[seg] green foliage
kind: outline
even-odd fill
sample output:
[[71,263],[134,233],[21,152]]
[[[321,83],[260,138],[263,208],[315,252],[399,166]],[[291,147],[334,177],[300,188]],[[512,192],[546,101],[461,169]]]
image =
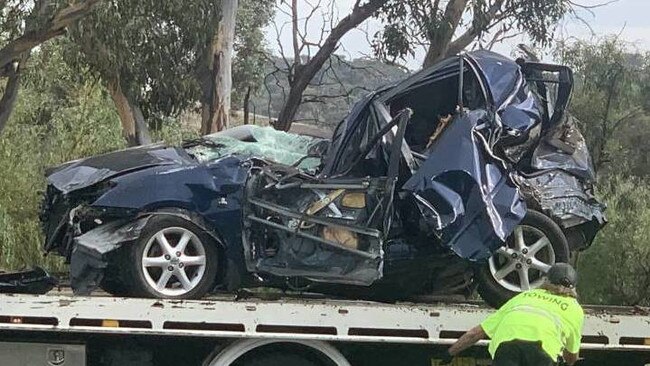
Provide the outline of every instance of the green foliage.
[[29,68],[24,76],[24,86],[21,90],[15,110],[0,140],[0,195],[0,268],[16,268],[38,264],[57,270],[61,268],[61,261],[52,257],[42,258],[42,238],[38,218],[41,195],[45,187],[44,172],[46,167],[85,156],[102,153],[124,147],[118,118],[112,103],[101,85],[93,78],[83,78],[66,65],[58,43],[52,43],[34,54]]
[[[394,62],[414,54],[415,50],[423,44],[442,51],[442,57],[453,40],[453,34],[465,34],[470,36],[468,42],[462,41],[459,47],[462,49],[473,40],[481,38],[483,34],[489,31],[506,33],[516,31],[526,34],[534,45],[548,46],[551,42],[556,24],[572,8],[569,0],[467,0],[465,7],[460,9],[461,15],[456,24],[450,9],[460,2],[452,1],[391,0],[376,14],[385,27],[376,33],[373,42],[373,48],[376,55],[382,59]],[[449,48],[455,53],[460,49]]]
[[200,137],[199,129],[189,126],[181,124],[179,118],[173,118],[167,117],[157,123],[161,124],[155,128],[152,138],[155,141],[163,141],[168,144],[173,145],[179,145],[183,140],[194,139]]
[[252,95],[256,93],[262,85],[264,74],[265,53],[264,46],[264,34],[262,31],[262,25],[267,24],[273,15],[273,9],[274,1],[244,0],[240,0],[237,14],[236,33],[234,48],[236,55],[233,65],[233,94],[232,98],[233,104],[233,108],[241,108],[244,96],[249,88]]
[[575,77],[575,85],[571,108],[572,113],[582,122],[582,129],[588,142],[594,163],[600,174],[618,174],[644,176],[650,173],[650,167],[647,155],[650,149],[647,142],[650,137],[650,124],[647,92],[650,88],[650,58],[648,54],[633,53],[628,45],[612,36],[595,42],[578,41],[567,44],[560,44],[556,54],[561,61],[574,69]]
[[608,179],[600,186],[602,198],[608,205],[607,215],[609,223],[597,236],[593,246],[580,255],[578,266],[580,274],[579,292],[584,303],[624,305],[650,305],[650,244],[648,240],[650,233],[650,182],[637,178],[615,176]]
[[[42,23],[58,11],[72,2],[61,0],[52,1],[42,0],[31,1],[19,0],[5,0],[0,3],[2,6],[0,13],[0,47],[4,46],[9,41],[19,37],[29,30],[31,25]],[[45,7],[38,6],[45,1]],[[38,8],[42,12],[37,12]]]
[[119,77],[123,87],[141,108],[146,118],[155,114],[172,115],[183,110],[199,97],[199,86],[194,76],[194,70],[203,48],[209,41],[216,22],[219,1],[215,0],[205,2],[116,0],[102,2],[90,16],[80,22],[71,32],[69,59],[78,69],[89,69],[107,81],[111,78]]
[[406,1],[392,0],[387,3],[378,14],[379,19],[384,23],[384,30],[375,34],[373,45],[374,51],[381,59],[395,61],[414,54],[415,49],[423,41],[430,41],[443,24],[443,10],[439,9],[436,2],[412,0]]
[[[67,46],[64,39],[45,45],[35,52],[24,75],[24,81],[15,110],[0,140],[0,200],[0,269],[13,269],[35,265],[43,265],[56,271],[63,269],[62,260],[53,256],[43,257],[42,247],[43,239],[38,218],[42,193],[45,187],[45,169],[67,161],[120,149],[126,147],[121,131],[120,123],[112,101],[101,82],[87,69],[79,70],[66,62]],[[154,134],[154,140],[163,140],[174,145],[183,139],[197,137],[199,131],[180,124],[177,119],[166,117]]]
[[[129,95],[142,110],[145,118],[156,127],[169,116],[174,117],[195,104],[201,97],[201,80],[209,75],[203,75],[206,54],[216,31],[220,14],[220,0],[196,1],[168,1],[146,0],[140,1],[115,0],[102,2],[90,16],[80,22],[71,32],[67,59],[78,69],[88,69],[106,81],[117,76]],[[236,35],[233,81],[236,100],[240,99],[249,86],[254,90],[260,86],[263,39],[261,28],[268,24],[273,14],[273,0],[241,0],[239,4]]]
[[650,88],[649,55],[632,52],[629,46],[612,36],[593,42],[579,41],[558,45],[556,57],[573,68],[575,80],[571,111],[582,123],[581,129],[586,137],[599,177],[598,190],[602,200],[609,206],[606,212],[609,222],[597,235],[593,246],[580,255],[578,265],[581,278],[579,289],[583,302],[601,304],[636,305],[650,305],[650,244],[647,239],[650,235],[650,159],[650,118],[648,114],[646,91]]
[[31,7],[26,2],[18,0],[11,0],[9,1],[3,2],[3,8],[0,12],[0,45],[4,45],[5,42],[14,38],[23,33],[24,21],[31,11]]

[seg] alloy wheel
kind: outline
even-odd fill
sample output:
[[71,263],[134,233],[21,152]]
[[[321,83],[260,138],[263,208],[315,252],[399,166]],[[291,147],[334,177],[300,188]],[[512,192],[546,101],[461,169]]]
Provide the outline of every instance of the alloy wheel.
[[148,285],[157,292],[166,296],[181,296],[188,293],[198,285],[205,274],[206,268],[206,256],[204,244],[192,231],[181,227],[169,227],[159,231],[152,236],[145,246],[141,263],[143,274]]
[[489,260],[489,268],[493,278],[502,286],[511,291],[520,292],[539,287],[543,283],[545,274],[556,261],[555,252],[551,243],[547,236],[537,228],[526,225],[518,225],[508,239],[505,246],[501,247]]

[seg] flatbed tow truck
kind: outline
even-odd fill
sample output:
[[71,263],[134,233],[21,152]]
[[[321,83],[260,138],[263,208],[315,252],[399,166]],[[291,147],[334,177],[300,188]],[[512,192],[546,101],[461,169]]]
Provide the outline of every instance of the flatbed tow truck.
[[[100,296],[80,297],[54,290],[45,295],[0,294],[0,366],[46,365],[63,366],[103,365],[127,366],[170,365],[239,366],[277,365],[294,366],[439,365],[440,354],[464,332],[477,324],[493,310],[480,303],[405,303],[387,304],[374,302],[285,297],[269,300],[253,297],[238,299],[233,295],[221,295],[201,300],[162,300]],[[609,365],[636,366],[650,364],[650,316],[645,308],[587,306],[581,354],[585,358],[579,364],[593,366]],[[457,366],[490,365],[485,340],[454,361]]]

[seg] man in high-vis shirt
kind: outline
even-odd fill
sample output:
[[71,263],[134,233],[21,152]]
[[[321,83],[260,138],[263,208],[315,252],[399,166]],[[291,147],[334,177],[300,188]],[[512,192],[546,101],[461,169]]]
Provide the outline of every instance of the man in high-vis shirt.
[[454,356],[484,338],[490,337],[489,351],[493,359],[492,366],[546,366],[555,365],[561,356],[567,364],[573,365],[578,359],[584,315],[583,309],[578,303],[575,288],[577,281],[577,273],[569,264],[559,263],[550,268],[545,284],[538,289],[531,290],[520,293],[507,302],[496,312],[484,320],[480,325],[473,328],[466,333],[448,350],[448,355],[443,359],[443,364],[450,363]]

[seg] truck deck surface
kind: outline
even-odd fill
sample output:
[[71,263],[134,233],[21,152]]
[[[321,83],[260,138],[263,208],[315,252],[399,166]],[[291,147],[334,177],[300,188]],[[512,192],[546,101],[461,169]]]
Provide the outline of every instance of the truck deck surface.
[[[81,297],[64,294],[30,295],[6,294],[0,296],[0,331],[48,331],[79,333],[141,334],[227,338],[246,338],[303,339],[349,342],[380,342],[426,344],[450,344],[464,332],[479,323],[493,310],[480,303],[435,303],[401,303],[391,304],[363,301],[297,298],[281,298],[273,301],[253,298],[236,300],[233,295],[219,295],[200,300],[168,300],[108,297],[104,296]],[[582,349],[650,350],[650,320],[646,308],[587,306]]]

